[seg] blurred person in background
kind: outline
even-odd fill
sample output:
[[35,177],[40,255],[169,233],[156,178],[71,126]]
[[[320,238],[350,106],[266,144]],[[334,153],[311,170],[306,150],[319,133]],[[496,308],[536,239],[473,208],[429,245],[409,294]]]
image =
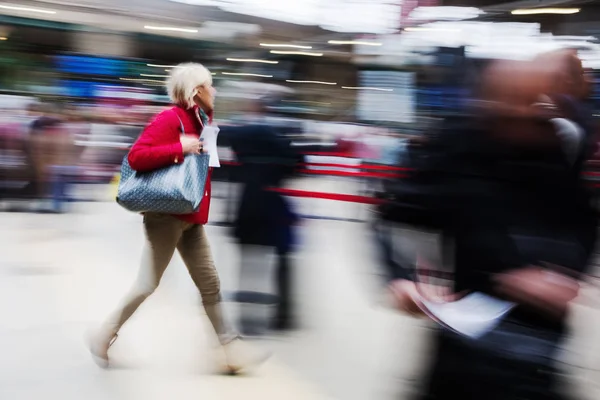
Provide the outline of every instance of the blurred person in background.
[[[256,280],[256,274],[261,272],[251,267],[253,248],[259,247],[259,259],[266,261],[268,250],[274,249],[276,254],[275,280],[276,296],[276,307],[271,323],[271,328],[277,330],[290,330],[296,325],[294,313],[292,290],[292,252],[294,243],[295,226],[298,222],[298,217],[285,197],[273,190],[282,186],[284,180],[292,174],[301,157],[296,151],[280,129],[269,124],[266,117],[269,103],[274,99],[265,97],[255,103],[254,115],[240,126],[223,127],[224,133],[230,137],[231,147],[242,165],[243,173],[241,177],[243,188],[234,224],[234,235],[241,246],[241,261],[238,300],[242,303],[260,302],[261,295],[247,289],[248,283]],[[243,333],[254,334],[260,333],[256,322],[242,311],[240,325]],[[265,278],[258,277],[259,281]]]
[[30,197],[33,191],[33,186],[32,181],[34,176],[32,168],[33,163],[30,156],[29,141],[30,125],[35,117],[31,115],[30,111],[35,103],[28,103],[25,110],[16,107],[3,109],[0,113],[0,197],[5,199],[24,198]]
[[[45,103],[33,112],[36,117],[30,126],[29,145],[33,174],[34,197],[38,202],[35,210],[39,212],[59,212],[62,205],[62,195],[64,188],[62,184],[61,168],[71,162],[73,152],[74,140],[65,125],[64,116],[55,105]],[[61,201],[55,201],[57,196],[61,197]]]
[[390,156],[390,162],[394,159],[393,165],[406,168],[408,174],[392,179],[381,179],[381,186],[376,189],[375,195],[383,201],[377,208],[371,223],[374,243],[378,252],[380,264],[383,268],[381,275],[385,277],[384,282],[396,280],[401,281],[414,279],[414,272],[412,267],[416,258],[402,251],[395,238],[399,237],[397,228],[401,228],[407,225],[423,231],[442,231],[444,226],[443,219],[431,206],[431,198],[437,199],[438,188],[435,183],[438,179],[439,173],[434,162],[430,161],[435,154],[436,148],[430,144],[426,136],[411,135],[404,138],[403,149],[399,152],[393,151],[394,157]]
[[[220,279],[214,265],[209,242],[204,226],[208,221],[211,193],[210,171],[199,212],[187,215],[171,215],[145,212],[143,218],[146,240],[141,266],[135,283],[120,305],[108,318],[93,336],[91,344],[91,351],[96,361],[103,366],[108,366],[109,360],[108,352],[119,331],[147,297],[151,295],[157,287],[176,249],[178,250],[191,276],[201,295],[204,308],[214,331],[218,338],[225,357],[223,372],[236,373],[258,364],[264,359],[264,355],[248,349],[230,329],[224,318],[221,305]],[[183,162],[184,156],[204,152],[200,136],[203,130],[212,120],[216,91],[212,84],[211,74],[202,64],[186,63],[178,66],[171,71],[167,84],[168,93],[175,106],[158,114],[144,130],[127,156],[132,169],[141,172],[150,171]]]
[[60,135],[56,137],[56,141],[55,145],[57,154],[54,162],[51,168],[52,189],[52,210],[57,213],[65,211],[65,204],[73,200],[69,190],[71,185],[76,181],[79,171],[79,166],[85,146],[77,146],[77,138],[82,138],[88,136],[91,130],[91,126],[84,119],[75,107],[65,106],[62,111],[62,124]]
[[[589,76],[583,68],[576,50],[566,49],[543,54],[536,58],[535,62],[547,67],[545,73],[550,84],[546,93],[542,95],[536,106],[548,109],[554,114],[554,118],[550,120],[559,139],[565,156],[569,164],[572,181],[579,183],[586,163],[593,156],[596,151],[597,128],[587,101],[591,97],[593,88]],[[586,254],[591,254],[596,243],[596,231],[597,227],[596,212],[590,206],[592,199],[592,194],[587,190],[579,187],[570,194],[577,197],[581,206],[580,231],[580,240]]]
[[[481,101],[472,116],[447,122],[439,146],[445,149],[437,167],[443,177],[436,193],[448,219],[444,234],[454,239],[454,272],[453,293],[479,292],[514,303],[515,307],[493,329],[474,339],[445,328],[437,329],[434,355],[422,399],[474,399],[507,400],[522,399],[539,400],[566,398],[560,389],[556,362],[565,334],[569,304],[577,295],[596,240],[597,215],[591,207],[588,194],[579,175],[579,164],[586,156],[588,149],[584,140],[576,139],[585,122],[558,100],[565,95],[577,99],[583,86],[581,62],[572,51],[563,51],[541,56],[532,62],[498,61],[485,70],[479,94]],[[407,278],[394,280],[390,287],[398,308],[412,315],[423,315],[424,305],[421,300],[428,292],[420,281],[418,270],[414,283]],[[436,300],[455,301],[460,295],[442,293]],[[556,122],[562,119],[570,123],[569,128]]]
[[[585,69],[585,83],[583,93],[583,107],[584,111],[588,116],[594,113],[587,110],[594,110],[594,101],[593,96],[598,94],[594,92],[595,84],[594,69]],[[592,159],[588,160],[588,165],[597,168],[600,166],[600,145],[599,147],[600,137],[597,124],[592,124],[593,134],[592,140],[596,143],[591,150],[592,152]]]
[[[17,175],[13,175],[13,170],[8,170],[7,180],[3,194],[7,197],[29,199],[35,198],[39,196],[40,185],[35,167],[35,160],[31,144],[32,124],[41,117],[43,116],[43,105],[36,100],[33,100],[27,104],[24,114],[19,114],[13,110],[8,110],[2,121],[3,138],[5,141],[2,146],[4,151],[10,152],[15,151],[21,155],[22,165],[21,171]],[[25,182],[21,189],[11,190],[11,186],[12,180],[23,178]]]

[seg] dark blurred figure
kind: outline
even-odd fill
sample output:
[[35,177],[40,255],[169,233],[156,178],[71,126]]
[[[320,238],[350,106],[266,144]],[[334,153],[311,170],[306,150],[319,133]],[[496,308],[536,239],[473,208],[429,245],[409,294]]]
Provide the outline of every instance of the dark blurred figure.
[[[270,303],[269,296],[244,290],[245,282],[251,280],[252,270],[248,263],[252,247],[259,246],[266,249],[273,249],[276,253],[276,309],[271,326],[275,330],[290,330],[296,324],[292,302],[292,277],[291,254],[294,243],[294,227],[299,221],[289,202],[280,194],[273,190],[281,187],[284,180],[292,174],[301,157],[292,147],[290,141],[275,127],[269,124],[262,116],[267,104],[262,101],[256,108],[254,118],[240,126],[223,128],[231,141],[231,146],[241,164],[241,180],[243,187],[236,218],[234,224],[234,234],[242,248],[242,262],[240,276],[240,289],[236,299],[242,303]],[[241,314],[241,329],[248,334],[258,333],[251,316]]]
[[85,146],[77,146],[76,141],[76,137],[87,137],[90,133],[91,127],[77,111],[73,107],[68,107],[62,110],[61,115],[62,121],[59,135],[55,137],[54,145],[57,153],[54,163],[51,168],[52,194],[52,210],[59,213],[65,211],[66,205],[74,199],[70,191],[72,184],[77,181],[80,170],[79,167]]
[[422,136],[416,136],[406,139],[405,149],[397,155],[395,164],[407,168],[410,172],[397,179],[383,180],[381,190],[375,194],[385,202],[379,206],[371,223],[371,227],[375,244],[378,251],[380,264],[383,268],[382,274],[385,280],[412,280],[414,273],[413,267],[416,257],[402,252],[396,242],[396,227],[407,225],[426,230],[432,229],[439,230],[441,223],[438,217],[429,208],[423,198],[429,195],[430,191],[427,183],[428,163],[420,160],[428,156],[427,150],[431,150],[433,146],[422,146],[428,140]]
[[[579,283],[587,269],[596,238],[597,217],[580,176],[582,162],[588,154],[586,117],[578,113],[583,84],[581,62],[572,51],[561,51],[541,56],[532,62],[497,61],[485,70],[479,95],[481,101],[471,117],[448,120],[437,145],[445,149],[435,165],[442,178],[437,183],[437,211],[445,215],[447,220],[443,227],[444,236],[452,238],[455,244],[454,261],[455,270],[454,293],[480,292],[516,303],[516,307],[491,331],[476,339],[469,338],[441,328],[436,336],[436,349],[424,394],[420,398],[428,400],[437,399],[540,400],[565,398],[560,390],[555,363],[566,332],[566,319],[569,303],[578,295]],[[391,286],[398,308],[413,315],[422,315],[420,280],[417,273],[416,283],[406,279],[396,279]]]
[[31,193],[31,181],[33,174],[31,168],[31,162],[28,156],[29,136],[29,129],[32,118],[28,113],[24,115],[18,112],[14,109],[4,109],[0,113],[0,198],[7,199],[17,199],[28,198]]
[[61,136],[60,129],[62,121],[56,108],[49,104],[41,103],[43,104],[34,105],[30,111],[33,118],[29,130],[29,136],[28,151],[32,172],[32,198],[39,200],[36,207],[38,211],[48,211],[47,201],[51,198],[52,188],[52,167],[56,163],[59,156],[57,152],[58,148],[56,139]]
[[62,212],[66,196],[68,175],[72,174],[71,168],[76,164],[75,159],[77,155],[74,136],[68,127],[65,115],[53,105],[44,104],[38,109],[39,115],[31,124],[29,139],[29,154],[32,166],[33,177],[32,182],[34,199],[40,200],[36,211],[45,212]]

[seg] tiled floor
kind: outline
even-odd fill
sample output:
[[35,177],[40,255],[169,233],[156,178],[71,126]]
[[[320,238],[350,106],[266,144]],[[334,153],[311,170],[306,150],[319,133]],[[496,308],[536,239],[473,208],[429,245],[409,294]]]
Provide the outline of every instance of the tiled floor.
[[[104,317],[119,300],[135,277],[143,239],[140,217],[121,210],[115,203],[79,203],[74,212],[66,215],[39,215],[20,213],[0,213],[0,243],[2,247],[0,273],[0,399],[7,400],[200,399],[402,399],[400,393],[411,387],[426,356],[428,329],[420,322],[397,315],[381,306],[375,260],[364,225],[339,221],[307,220],[302,228],[302,248],[296,259],[296,283],[303,329],[289,336],[255,340],[251,344],[273,352],[274,356],[260,369],[249,377],[222,377],[209,374],[211,363],[211,339],[196,290],[179,258],[174,259],[159,288],[122,331],[112,350],[112,355],[118,368],[106,371],[97,368],[87,353],[84,340],[87,330]],[[238,260],[237,250],[225,227],[209,226],[208,230],[224,291],[235,289]],[[580,342],[593,343],[596,313],[593,308],[583,308],[575,325],[586,327],[587,339],[580,335]],[[577,363],[587,367],[577,375],[588,381],[594,381],[595,352],[588,351],[575,357]],[[216,219],[222,212],[223,205],[215,200],[212,213]],[[228,315],[235,316],[236,308],[227,304]],[[319,205],[319,212],[329,212]]]

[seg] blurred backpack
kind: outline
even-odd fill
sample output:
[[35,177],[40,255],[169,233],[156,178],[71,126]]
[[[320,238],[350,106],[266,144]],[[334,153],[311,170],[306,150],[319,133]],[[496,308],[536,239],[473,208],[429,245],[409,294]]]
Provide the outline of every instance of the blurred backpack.
[[384,202],[378,206],[378,213],[380,218],[386,221],[430,229],[441,228],[444,221],[442,184],[440,176],[431,167],[430,163],[435,155],[432,148],[427,145],[419,149],[409,145],[405,164],[408,168],[407,174],[401,177],[393,178],[384,181],[382,191],[379,196]]
[[383,201],[378,207],[379,218],[385,221],[408,225],[429,230],[442,230],[450,223],[452,201],[456,201],[453,197],[455,183],[450,177],[456,168],[460,168],[460,154],[465,135],[465,120],[460,117],[449,117],[443,123],[441,129],[433,135],[429,135],[420,145],[411,144],[403,155],[402,165],[408,168],[406,175],[389,179],[383,183],[383,188],[379,196]]

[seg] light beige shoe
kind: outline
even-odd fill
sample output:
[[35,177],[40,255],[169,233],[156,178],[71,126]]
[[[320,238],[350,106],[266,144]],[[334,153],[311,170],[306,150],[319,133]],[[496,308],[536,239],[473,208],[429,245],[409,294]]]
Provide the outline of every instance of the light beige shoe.
[[266,361],[272,354],[253,346],[243,341],[241,338],[237,337],[236,338],[222,346],[224,354],[224,365],[221,371],[227,374],[234,375],[246,373],[258,367]]
[[88,337],[88,345],[93,359],[96,364],[102,368],[107,368],[109,365],[109,358],[108,353],[109,349],[117,339],[118,335],[116,326],[102,326],[94,332]]

